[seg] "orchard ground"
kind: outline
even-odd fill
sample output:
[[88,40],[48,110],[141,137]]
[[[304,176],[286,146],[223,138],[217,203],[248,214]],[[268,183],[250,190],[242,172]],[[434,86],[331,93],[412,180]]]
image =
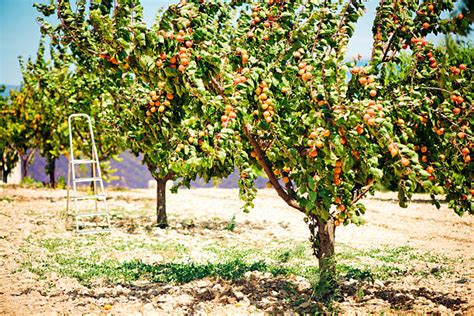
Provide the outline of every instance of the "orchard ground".
[[61,314],[189,314],[240,314],[270,312],[311,312],[322,310],[349,313],[385,312],[389,314],[405,311],[474,314],[474,216],[457,217],[444,203],[439,211],[431,205],[427,196],[417,194],[407,210],[400,208],[393,193],[379,193],[365,201],[368,209],[364,226],[339,227],[336,232],[338,268],[341,285],[338,301],[323,306],[310,284],[318,274],[317,261],[311,253],[308,230],[301,214],[291,209],[270,189],[259,190],[255,208],[248,214],[241,212],[237,189],[205,189],[183,190],[167,196],[170,228],[163,230],[154,228],[155,190],[109,191],[109,206],[112,215],[113,231],[110,235],[77,236],[65,227],[65,221],[59,218],[65,207],[65,191],[22,187],[2,186],[0,190],[0,314],[56,313]]

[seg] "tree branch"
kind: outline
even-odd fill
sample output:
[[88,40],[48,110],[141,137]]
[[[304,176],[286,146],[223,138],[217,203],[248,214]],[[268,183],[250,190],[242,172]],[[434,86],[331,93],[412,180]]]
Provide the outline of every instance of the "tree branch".
[[363,191],[361,192],[352,200],[351,205],[354,205],[356,203],[366,195],[373,186],[375,182],[375,181],[365,187]]
[[243,125],[243,131],[246,136],[257,154],[258,160],[268,177],[270,182],[277,192],[278,195],[290,206],[306,214],[305,210],[299,206],[299,204],[293,199],[290,196],[282,187],[276,178],[272,170],[271,165],[267,160],[264,153],[251,133],[251,127],[248,123]]

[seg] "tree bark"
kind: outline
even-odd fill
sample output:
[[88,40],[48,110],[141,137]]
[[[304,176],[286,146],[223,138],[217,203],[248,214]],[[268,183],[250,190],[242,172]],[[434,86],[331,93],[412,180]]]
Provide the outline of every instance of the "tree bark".
[[318,258],[320,269],[320,284],[328,287],[328,289],[334,289],[336,285],[336,272],[335,249],[335,226],[334,219],[330,218],[327,222],[318,221],[318,237],[319,241]]
[[2,169],[2,181],[5,183],[7,183],[7,179],[9,174],[5,169]]
[[50,185],[52,188],[56,188],[55,172],[55,168],[56,158],[50,157],[48,157],[47,160],[46,171],[49,176],[49,179]]
[[26,176],[27,178],[28,171],[32,161],[34,158],[36,153],[36,149],[31,149],[31,150],[23,155],[19,154],[21,162],[21,168],[22,178],[23,180]]
[[157,226],[160,228],[164,228],[168,227],[166,208],[166,184],[168,180],[166,176],[165,178],[155,178],[155,179],[157,183],[157,206],[156,210],[157,220]]
[[28,166],[27,159],[22,156],[21,157],[21,167],[22,179],[26,178],[28,171]]
[[320,271],[319,288],[320,294],[325,298],[327,298],[334,294],[337,288],[336,264],[335,253],[335,227],[334,218],[329,218],[325,223],[321,219],[317,219],[314,217],[309,218],[309,226],[311,234],[311,241],[313,250],[316,257],[318,258]]

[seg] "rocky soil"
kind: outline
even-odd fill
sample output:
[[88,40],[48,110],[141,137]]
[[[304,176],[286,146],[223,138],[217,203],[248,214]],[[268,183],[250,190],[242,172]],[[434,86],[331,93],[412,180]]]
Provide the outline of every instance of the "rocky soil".
[[[254,210],[247,214],[241,212],[237,191],[230,189],[205,189],[183,190],[176,195],[168,194],[170,229],[162,230],[153,227],[154,192],[150,190],[109,191],[109,206],[112,214],[113,232],[101,237],[78,237],[67,227],[61,216],[64,212],[66,191],[62,190],[36,189],[2,186],[0,190],[0,314],[15,315],[48,314],[111,314],[115,315],[196,314],[258,314],[273,312],[294,314],[321,311],[360,315],[370,313],[400,314],[404,312],[474,315],[474,216],[458,217],[444,205],[438,210],[430,204],[426,196],[420,195],[406,210],[399,207],[393,194],[381,193],[366,200],[367,210],[365,225],[340,227],[336,233],[342,273],[339,297],[330,304],[323,304],[317,297],[306,274],[290,273],[274,274],[256,269],[244,272],[240,278],[234,279],[211,275],[185,282],[157,282],[142,276],[130,282],[113,281],[99,273],[87,281],[60,265],[75,267],[76,262],[59,261],[73,255],[106,264],[108,259],[118,263],[138,260],[148,268],[164,263],[195,264],[222,263],[235,253],[247,249],[245,260],[266,258],[277,252],[276,260],[267,263],[283,267],[297,267],[296,272],[317,267],[307,245],[308,231],[301,215],[284,204],[271,189],[260,190]],[[302,254],[293,255],[292,248],[302,248]],[[282,260],[282,254],[289,254]]]

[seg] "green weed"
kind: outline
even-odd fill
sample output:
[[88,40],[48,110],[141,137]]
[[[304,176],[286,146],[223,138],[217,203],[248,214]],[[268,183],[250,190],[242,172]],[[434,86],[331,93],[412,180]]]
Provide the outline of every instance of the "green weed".
[[225,228],[225,230],[231,231],[235,231],[234,230],[236,226],[236,220],[235,213],[229,221]]

